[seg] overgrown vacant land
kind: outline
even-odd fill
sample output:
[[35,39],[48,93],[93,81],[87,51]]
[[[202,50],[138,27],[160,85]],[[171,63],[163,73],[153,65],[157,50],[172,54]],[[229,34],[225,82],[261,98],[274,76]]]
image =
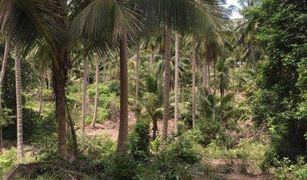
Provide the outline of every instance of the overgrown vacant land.
[[307,2],[303,0],[241,0],[234,6],[223,0],[0,0],[0,165],[0,175],[5,179],[61,179],[161,180],[175,180],[232,179],[237,180],[264,179],[307,180],[307,170]]

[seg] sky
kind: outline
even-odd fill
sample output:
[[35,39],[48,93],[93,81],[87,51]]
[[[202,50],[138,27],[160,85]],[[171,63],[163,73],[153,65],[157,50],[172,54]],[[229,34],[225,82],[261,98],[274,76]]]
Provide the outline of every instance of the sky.
[[[238,2],[238,0],[226,0],[226,4],[228,4],[225,6],[229,7],[227,6],[233,5],[240,8],[241,7]],[[232,19],[241,18],[242,17],[239,12],[235,11],[234,11],[231,17]]]

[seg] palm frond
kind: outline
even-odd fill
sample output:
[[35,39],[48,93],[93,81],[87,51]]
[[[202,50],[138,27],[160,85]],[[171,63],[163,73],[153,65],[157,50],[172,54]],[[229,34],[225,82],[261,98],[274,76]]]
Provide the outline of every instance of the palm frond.
[[140,29],[139,21],[137,15],[136,11],[132,10],[127,2],[112,0],[92,0],[76,15],[72,21],[69,32],[71,36],[75,39],[81,39],[86,40],[99,41],[107,36],[109,37],[113,35],[113,37],[117,38],[119,34],[125,31],[128,35],[132,36],[136,31]]
[[14,0],[10,1],[4,0],[0,0],[0,12],[2,12],[0,16],[0,20],[1,26],[10,37],[13,43],[21,48],[26,49],[32,46],[36,41],[38,37],[43,37],[51,48],[53,48],[58,44],[63,43],[65,38],[65,25],[63,22],[63,18],[60,13],[61,9],[58,4],[56,0],[30,0],[26,1],[22,0]]

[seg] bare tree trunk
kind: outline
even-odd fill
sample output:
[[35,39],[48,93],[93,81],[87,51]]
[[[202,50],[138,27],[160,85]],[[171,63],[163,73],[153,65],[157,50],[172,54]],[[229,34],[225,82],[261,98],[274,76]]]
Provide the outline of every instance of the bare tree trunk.
[[136,84],[136,99],[138,99],[139,95],[139,71],[140,55],[140,45],[137,45],[136,64],[135,74]]
[[[22,98],[21,79],[21,74],[20,59],[20,55],[17,51],[15,62],[15,72],[16,90],[16,109],[17,115],[16,113],[17,125],[17,158],[19,161],[23,161],[24,156],[23,147],[23,131],[22,112]],[[18,51],[18,49],[16,50]]]
[[83,90],[82,103],[82,107],[81,122],[81,126],[82,134],[84,134],[85,128],[85,121],[87,113],[87,100],[86,102],[87,96],[88,79],[88,67],[89,69],[88,61],[87,57],[84,57],[84,63],[83,80],[83,85],[82,92]]
[[174,134],[177,135],[178,133],[178,94],[179,84],[178,86],[179,80],[179,69],[178,65],[179,61],[179,36],[176,32],[175,37],[175,108],[174,117],[175,125]]
[[194,129],[195,127],[195,118],[196,114],[195,116],[196,110],[196,46],[195,37],[193,37],[193,41],[192,44],[193,42],[192,49],[193,47],[192,68],[192,123],[193,123],[192,125]]
[[128,41],[126,32],[125,32],[121,35],[120,42],[120,115],[119,132],[117,148],[117,152],[124,153],[126,153],[127,149],[126,143],[128,132],[128,67],[127,63],[128,59]]
[[[2,111],[2,95],[3,83],[6,70],[8,56],[9,50],[9,44],[10,42],[8,38],[5,42],[5,47],[3,59],[2,64],[0,76],[0,111]],[[0,156],[2,153],[3,144],[2,133],[2,127],[0,124]]]
[[163,119],[162,138],[164,141],[167,137],[168,126],[169,114],[169,101],[170,83],[170,70],[171,52],[171,33],[169,29],[166,29],[165,40],[165,51],[164,70],[164,86],[163,105]]
[[99,88],[98,90],[99,86],[99,60],[97,56],[95,59],[95,103],[93,120],[91,124],[91,128],[95,128],[96,123],[97,119],[98,102],[99,92]]

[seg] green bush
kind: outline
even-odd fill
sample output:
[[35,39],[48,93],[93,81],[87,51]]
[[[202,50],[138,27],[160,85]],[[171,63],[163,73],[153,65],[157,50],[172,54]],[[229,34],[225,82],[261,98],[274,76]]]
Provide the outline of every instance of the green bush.
[[219,146],[224,147],[228,149],[232,148],[236,145],[237,141],[237,140],[226,132],[226,129],[222,128],[221,131],[220,129],[217,135],[217,144],[218,142]]
[[276,158],[281,159],[288,156],[294,162],[296,157],[301,155],[306,157],[306,141],[303,135],[306,133],[307,121],[305,106],[306,99],[304,98],[306,91],[306,69],[307,65],[306,60],[306,55],[305,30],[300,28],[306,24],[305,6],[303,1],[289,1],[265,0],[260,5],[250,9],[246,12],[248,19],[257,22],[257,28],[256,39],[263,48],[267,58],[263,61],[259,63],[255,77],[258,90],[252,95],[252,108],[255,116],[254,119],[259,125],[263,122],[268,125],[271,138],[271,145],[272,153],[277,155]]
[[177,140],[169,144],[166,149],[162,152],[161,153],[164,158],[169,159],[172,161],[178,161],[182,163],[193,164],[197,163],[201,158],[201,156],[194,146],[193,141],[183,134],[183,135],[179,137],[179,140]]
[[149,121],[139,119],[137,123],[134,128],[133,132],[129,134],[128,141],[129,154],[136,160],[144,160],[149,156],[150,136],[150,126]]
[[157,154],[151,157],[147,162],[138,164],[136,168],[136,177],[139,179],[166,179],[191,178],[192,171],[200,160],[201,156],[200,151],[196,147],[193,140],[187,135],[184,134],[178,138],[180,139],[163,144],[159,145],[160,149]]
[[110,156],[103,162],[106,177],[114,179],[123,180],[129,179],[133,179],[134,176],[135,178],[136,172],[136,162],[131,156],[123,154],[114,154]]
[[0,176],[4,175],[4,173],[10,169],[15,164],[16,160],[16,150],[15,148],[11,148],[9,151],[5,152],[1,155],[0,156]]
[[203,119],[197,123],[196,128],[193,129],[190,133],[190,134],[196,141],[197,142],[204,146],[207,146],[216,136],[220,129],[220,124],[218,121]]
[[103,136],[93,137],[81,136],[79,137],[78,146],[79,150],[82,156],[89,158],[87,159],[96,160],[100,160],[105,158],[109,156],[115,152],[116,145],[115,144],[110,138]]
[[307,165],[305,160],[303,160],[305,159],[301,157],[297,159],[297,164],[293,164],[291,160],[288,158],[284,158],[281,160],[276,160],[276,163],[280,164],[278,165],[280,166],[276,168],[274,172],[274,176],[278,179],[286,180],[290,179],[291,180],[303,180],[307,179]]

